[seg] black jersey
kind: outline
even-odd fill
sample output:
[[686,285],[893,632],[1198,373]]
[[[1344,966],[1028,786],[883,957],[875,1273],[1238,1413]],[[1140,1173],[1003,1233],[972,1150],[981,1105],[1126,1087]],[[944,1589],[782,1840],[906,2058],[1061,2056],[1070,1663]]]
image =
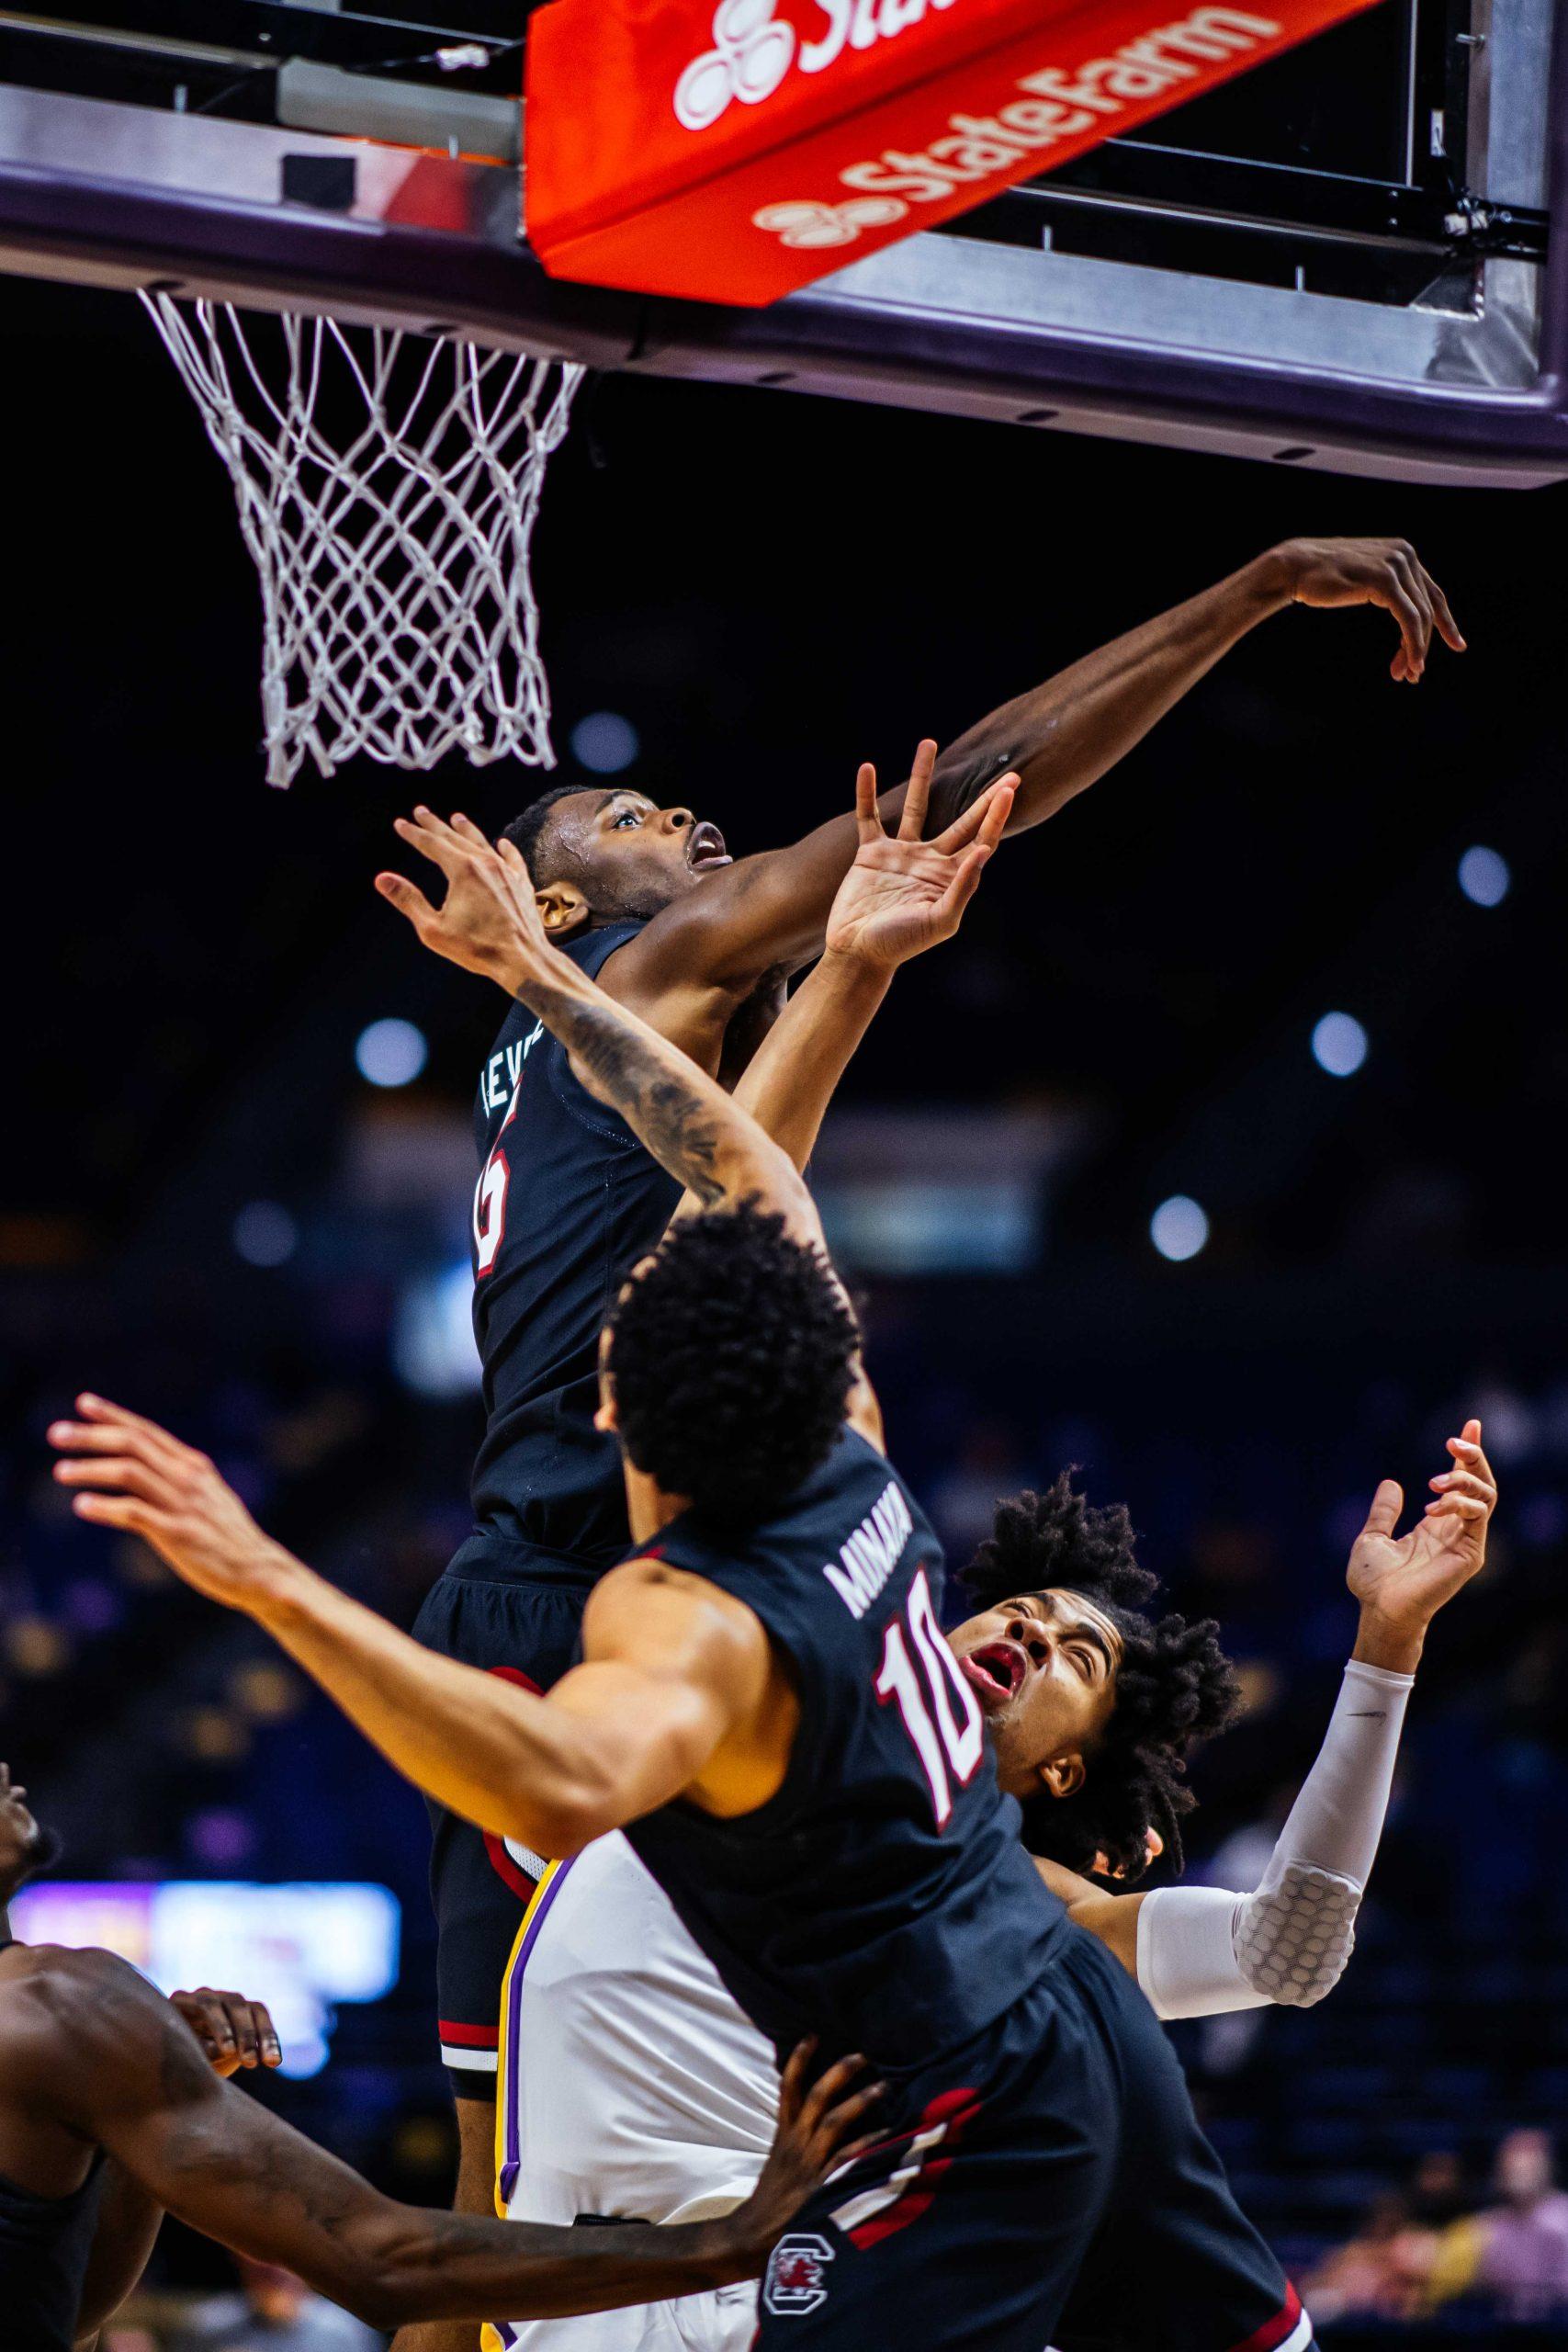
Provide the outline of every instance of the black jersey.
[[58,2199],[40,2197],[0,2177],[0,2341],[8,2352],[71,2352],[77,2336],[77,2320],[102,2198],[104,2174],[101,2156],[95,2156],[85,2182],[76,2191]]
[[1020,1808],[998,1791],[981,1711],[939,1628],[943,1566],[935,1536],[902,1481],[873,1446],[846,1428],[825,1463],[777,1516],[739,1546],[708,1542],[688,1516],[640,1551],[706,1578],[752,1608],[793,1671],[801,1717],[784,1784],[763,1807],[727,1821],[680,1800],[628,1826],[627,1836],[743,2007],[783,2053],[808,2031],[838,2052],[858,2048],[885,2072],[919,2068],[976,2035],[1036,1982],[1066,1918],[1020,1842]]
[[[487,1427],[474,1471],[472,1492],[477,1519],[547,1551],[580,1556],[589,1567],[604,1567],[624,1552],[628,1537],[616,1442],[595,1431],[596,1351],[602,1328],[627,1271],[658,1241],[681,1192],[620,1117],[594,1099],[571,1075],[568,1052],[523,1006],[513,1006],[481,1074],[476,1109],[476,1139],[481,1165],[473,1206],[474,1328],[482,1363]],[[591,978],[642,925],[625,921],[569,942],[566,951]]]

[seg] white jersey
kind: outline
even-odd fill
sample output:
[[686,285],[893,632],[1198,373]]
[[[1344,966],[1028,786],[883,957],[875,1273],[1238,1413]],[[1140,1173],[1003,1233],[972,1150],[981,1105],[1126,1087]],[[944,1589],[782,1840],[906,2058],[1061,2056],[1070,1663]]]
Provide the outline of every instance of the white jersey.
[[[730,2211],[750,2193],[773,2143],[779,2087],[772,2047],[739,2009],[659,1886],[618,1832],[547,1872],[524,1920],[507,1973],[502,1999],[497,2126],[497,2208],[505,2217],[567,2225],[589,2217],[690,2222]],[[484,2331],[485,2352],[747,2352],[756,2324],[756,2287],[750,2282],[675,2301],[571,2318],[498,2324]]]

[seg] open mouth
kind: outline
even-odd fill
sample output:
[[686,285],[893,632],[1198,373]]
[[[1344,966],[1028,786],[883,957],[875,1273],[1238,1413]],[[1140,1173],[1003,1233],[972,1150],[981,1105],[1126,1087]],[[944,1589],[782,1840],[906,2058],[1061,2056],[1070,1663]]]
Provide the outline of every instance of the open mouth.
[[716,825],[705,820],[693,827],[688,842],[687,862],[693,872],[704,872],[729,865],[733,861],[727,850],[723,834]]
[[1020,1645],[1004,1639],[983,1645],[960,1661],[964,1673],[979,1698],[983,1707],[993,1710],[1006,1704],[1020,1690],[1027,1670],[1028,1658]]

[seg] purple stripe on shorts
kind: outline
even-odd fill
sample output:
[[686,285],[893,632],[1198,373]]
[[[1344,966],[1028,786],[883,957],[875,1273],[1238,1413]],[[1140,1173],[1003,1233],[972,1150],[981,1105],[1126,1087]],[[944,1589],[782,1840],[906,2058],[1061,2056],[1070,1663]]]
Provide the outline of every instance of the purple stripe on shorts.
[[505,2076],[506,2111],[504,2116],[505,2156],[497,2183],[502,2202],[508,2205],[514,2191],[520,2166],[520,2128],[518,2104],[514,2091],[520,2062],[520,2018],[523,1980],[528,1961],[549,1910],[573,1863],[570,1859],[561,1862],[536,1898],[532,1915],[509,1973],[504,2027],[506,2067]]

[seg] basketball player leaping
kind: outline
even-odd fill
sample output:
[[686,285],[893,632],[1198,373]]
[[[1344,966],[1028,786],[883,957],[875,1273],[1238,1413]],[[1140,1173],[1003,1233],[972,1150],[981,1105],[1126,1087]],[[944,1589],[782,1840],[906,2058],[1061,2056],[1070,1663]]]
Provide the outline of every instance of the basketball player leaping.
[[[452,1657],[548,1689],[571,1659],[587,1590],[624,1549],[627,1532],[616,1450],[594,1426],[594,1346],[619,1279],[666,1227],[677,1189],[620,1120],[586,1095],[548,1029],[520,1007],[511,1012],[481,1072],[475,1125],[481,1169],[474,1204],[475,1328],[484,1368],[485,1434],[472,1480],[476,1530],[433,1590],[415,1627],[421,1640]],[[536,799],[508,831],[531,865],[549,936],[609,992],[728,1083],[777,1004],[780,977],[817,956],[834,894],[856,851],[854,823],[836,818],[787,848],[732,860],[716,828],[627,788],[567,786]],[[1393,676],[1414,684],[1422,674],[1434,631],[1457,651],[1463,644],[1442,593],[1404,541],[1292,540],[996,711],[950,746],[936,766],[928,833],[942,836],[1008,768],[1021,777],[1009,830],[1038,825],[1105,773],[1250,629],[1291,605],[1383,607],[1399,627]],[[491,2195],[497,1989],[539,1860],[434,1806],[433,1860],[443,2052],[460,2101],[464,2210],[485,2211]],[[902,808],[903,786],[880,803],[891,822]]]
[[1187,2352],[1252,2343],[1302,2352],[1312,2335],[1271,2256],[1235,2209],[1152,2013],[1105,1947],[1074,1928],[1018,1843],[989,1759],[978,1701],[936,1630],[941,1557],[911,1497],[881,1455],[879,1418],[807,1193],[789,1161],[710,1080],[549,949],[533,907],[502,859],[454,831],[440,844],[454,889],[492,891],[497,913],[492,968],[569,1048],[585,1075],[701,1202],[627,1282],[606,1331],[599,1423],[620,1445],[637,1556],[598,1585],[583,1619],[584,1662],[543,1699],[424,1651],[268,1543],[204,1459],[122,1409],[88,1401],[84,1422],[59,1432],[82,1516],[143,1534],[194,1585],[265,1623],[411,1778],[489,1830],[546,1853],[570,1853],[621,1824],[744,2007],[782,2051],[809,2005],[891,2077],[886,2143],[816,2199],[769,2266],[760,2341],[1026,2352],[1094,2330]]

